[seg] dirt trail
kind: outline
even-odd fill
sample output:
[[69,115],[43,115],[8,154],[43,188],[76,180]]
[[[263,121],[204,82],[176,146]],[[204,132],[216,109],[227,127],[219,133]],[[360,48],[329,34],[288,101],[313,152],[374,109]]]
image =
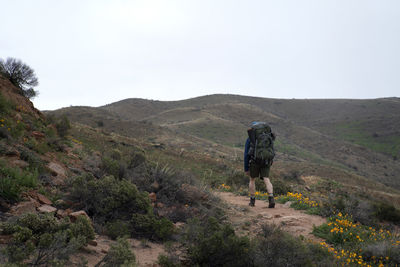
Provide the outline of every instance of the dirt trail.
[[248,205],[249,201],[249,197],[235,195],[235,194],[227,192],[215,192],[228,205],[227,214],[232,224],[240,235],[247,235],[254,236],[261,231],[261,226],[266,223],[278,225],[285,231],[296,236],[301,236],[316,241],[323,241],[313,235],[312,236],[313,225],[318,226],[326,222],[325,218],[319,216],[306,214],[303,211],[295,210],[289,207],[291,203],[281,204],[277,203],[274,209],[268,209],[268,202],[260,200],[256,200],[255,208]]

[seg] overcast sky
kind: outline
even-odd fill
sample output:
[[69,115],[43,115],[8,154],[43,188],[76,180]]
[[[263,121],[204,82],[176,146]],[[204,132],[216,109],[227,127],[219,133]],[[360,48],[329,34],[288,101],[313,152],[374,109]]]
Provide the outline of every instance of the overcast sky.
[[400,96],[400,0],[240,0],[150,0],[132,1],[124,0],[94,1],[76,0],[0,0],[1,12],[0,35],[0,58],[12,57],[21,59],[35,70],[40,83],[37,89],[41,94],[33,101],[38,109],[53,109],[73,105],[99,106],[127,98],[142,98],[158,100],[177,100],[214,93],[227,93],[276,98],[371,98]]

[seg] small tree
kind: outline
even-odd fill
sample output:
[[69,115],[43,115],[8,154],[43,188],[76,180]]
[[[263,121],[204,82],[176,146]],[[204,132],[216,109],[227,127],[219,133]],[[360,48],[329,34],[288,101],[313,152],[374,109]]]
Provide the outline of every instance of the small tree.
[[0,73],[16,86],[22,90],[22,94],[30,99],[36,96],[39,93],[32,88],[39,84],[36,76],[34,70],[20,60],[13,58],[7,58],[7,60],[0,59]]

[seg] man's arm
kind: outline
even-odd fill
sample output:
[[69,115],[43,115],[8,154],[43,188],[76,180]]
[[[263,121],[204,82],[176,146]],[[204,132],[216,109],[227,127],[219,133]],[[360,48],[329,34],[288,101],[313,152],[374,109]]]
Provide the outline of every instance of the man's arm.
[[247,138],[245,146],[244,155],[244,171],[247,172],[249,171],[249,157],[248,153],[250,145],[250,140],[251,139]]

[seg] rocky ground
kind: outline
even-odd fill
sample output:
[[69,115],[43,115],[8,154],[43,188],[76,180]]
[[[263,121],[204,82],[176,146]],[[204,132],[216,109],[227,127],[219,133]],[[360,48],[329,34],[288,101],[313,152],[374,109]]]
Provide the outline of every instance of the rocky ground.
[[249,197],[235,195],[235,194],[227,192],[218,192],[217,194],[227,205],[227,214],[231,222],[235,228],[238,234],[254,236],[261,231],[261,226],[266,223],[270,224],[274,224],[281,227],[285,231],[296,236],[301,236],[315,241],[319,241],[321,240],[311,234],[314,225],[318,226],[326,222],[325,218],[319,216],[306,214],[302,211],[290,208],[290,202],[283,204],[276,203],[275,208],[271,209],[268,208],[268,202],[260,200],[256,200],[255,208],[248,205],[249,201]]

